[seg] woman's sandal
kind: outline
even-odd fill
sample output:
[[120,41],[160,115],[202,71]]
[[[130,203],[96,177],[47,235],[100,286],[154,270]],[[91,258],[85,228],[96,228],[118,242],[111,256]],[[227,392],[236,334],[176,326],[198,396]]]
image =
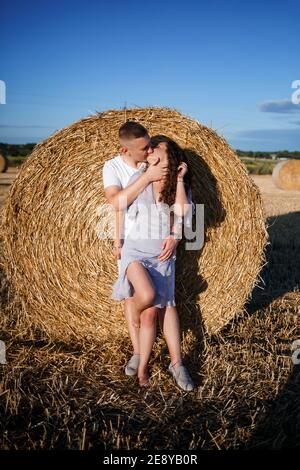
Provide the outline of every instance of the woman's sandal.
[[129,376],[133,376],[137,374],[140,358],[140,354],[133,354],[133,355],[130,359],[126,365],[125,370],[125,374]]
[[189,391],[194,390],[195,386],[186,367],[182,364],[180,365],[176,368],[173,367],[172,363],[170,363],[168,369],[174,378],[177,384],[182,390]]

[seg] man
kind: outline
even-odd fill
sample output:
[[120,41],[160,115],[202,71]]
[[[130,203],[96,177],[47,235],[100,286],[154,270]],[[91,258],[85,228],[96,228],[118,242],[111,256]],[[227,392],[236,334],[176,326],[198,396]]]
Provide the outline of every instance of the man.
[[[128,121],[119,128],[119,139],[121,147],[120,154],[105,163],[103,169],[103,182],[106,198],[117,212],[128,207],[149,184],[155,181],[166,180],[168,173],[167,165],[157,166],[158,160],[153,162],[142,175],[127,187],[130,177],[140,168],[141,163],[146,162],[147,158],[152,152],[150,144],[150,138],[146,129],[139,123],[132,121]],[[170,351],[174,360],[174,377],[180,387],[186,390],[191,390],[191,380],[185,367],[182,365],[179,322],[178,316],[174,314],[163,317],[164,333]],[[139,364],[139,331],[133,324],[131,320],[131,314],[133,307],[133,297],[125,299],[125,317],[127,322],[129,334],[132,342],[134,353],[125,368],[126,375],[136,375]],[[177,247],[178,241],[174,236],[170,235],[164,240],[161,257],[166,260]],[[152,307],[141,313],[141,324],[150,320],[155,316],[157,311],[156,307]],[[130,222],[125,213],[123,237],[126,237],[130,230]],[[115,246],[115,253],[118,257],[121,246]]]

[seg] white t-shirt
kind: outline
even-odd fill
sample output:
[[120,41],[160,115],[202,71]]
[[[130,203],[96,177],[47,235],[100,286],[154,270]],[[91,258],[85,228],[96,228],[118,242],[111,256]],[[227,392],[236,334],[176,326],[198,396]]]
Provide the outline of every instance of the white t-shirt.
[[117,156],[105,162],[103,168],[103,185],[105,190],[109,186],[119,186],[122,190],[126,187],[131,176],[139,170],[141,165],[137,168],[130,166],[122,159],[121,155],[117,155]]
[[[117,156],[105,162],[103,168],[103,185],[104,189],[110,186],[119,186],[122,190],[126,187],[131,176],[142,168],[145,164],[141,163],[137,168],[132,167],[123,161],[121,155],[117,155]],[[126,239],[132,227],[134,220],[128,218],[127,214],[125,211],[124,223],[124,227],[123,227],[120,235]]]

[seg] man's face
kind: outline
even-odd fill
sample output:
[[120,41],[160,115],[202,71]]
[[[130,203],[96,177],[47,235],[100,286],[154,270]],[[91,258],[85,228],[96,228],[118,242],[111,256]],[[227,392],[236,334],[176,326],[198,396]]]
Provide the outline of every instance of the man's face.
[[130,156],[136,161],[146,161],[149,154],[151,154],[153,151],[150,145],[150,138],[151,137],[147,136],[145,137],[141,137],[127,141],[123,148],[126,154],[126,155]]

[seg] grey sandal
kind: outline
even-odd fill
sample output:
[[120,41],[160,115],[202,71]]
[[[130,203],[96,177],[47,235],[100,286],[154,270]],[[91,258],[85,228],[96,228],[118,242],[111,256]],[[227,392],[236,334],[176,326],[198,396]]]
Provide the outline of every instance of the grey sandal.
[[137,374],[140,359],[140,355],[138,354],[134,354],[130,359],[127,364],[125,368],[125,374],[129,376],[133,376]]
[[171,362],[168,368],[168,369],[174,378],[178,386],[182,389],[186,391],[190,391],[194,389],[196,387],[195,386],[190,376],[188,371],[184,365],[179,365],[176,369],[172,366]]

